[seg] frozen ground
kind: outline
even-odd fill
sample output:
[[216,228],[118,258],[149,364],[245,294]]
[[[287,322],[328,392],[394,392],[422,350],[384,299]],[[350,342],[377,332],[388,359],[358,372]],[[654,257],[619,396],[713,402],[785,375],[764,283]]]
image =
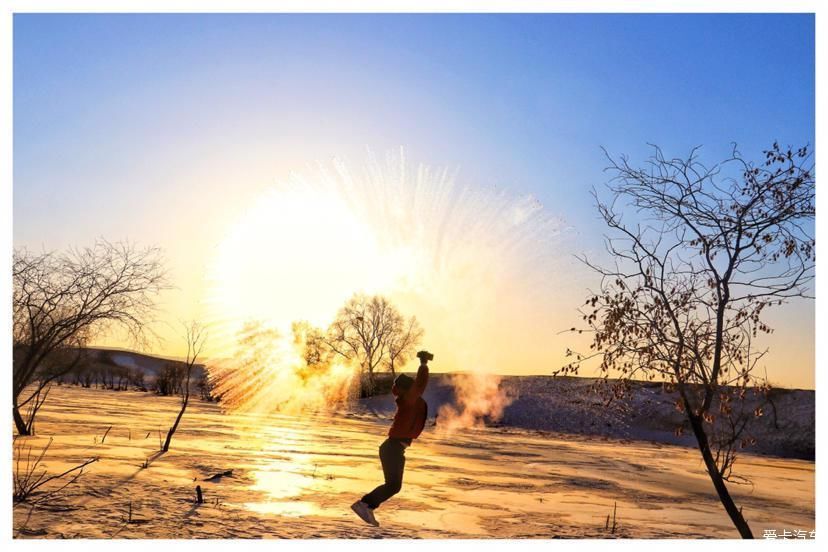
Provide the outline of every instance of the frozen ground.
[[[167,454],[158,455],[159,437],[174,420],[179,400],[145,393],[103,391],[62,386],[53,389],[37,420],[37,436],[16,441],[37,451],[54,437],[45,468],[54,473],[92,455],[101,459],[59,497],[34,509],[24,503],[13,508],[14,535],[18,537],[149,538],[343,538],[612,537],[604,527],[616,504],[617,537],[738,537],[719,503],[693,448],[660,443],[509,428],[468,430],[447,437],[432,427],[408,450],[403,492],[376,511],[382,527],[365,526],[349,509],[350,504],[382,479],[376,451],[387,429],[387,419],[366,413],[320,417],[273,416],[266,419],[223,414],[216,404],[193,401]],[[757,537],[766,529],[814,529],[814,462],[806,460],[744,454],[736,469],[753,483],[730,487]],[[194,505],[196,484],[203,488],[205,504]],[[233,474],[204,481],[209,477],[229,470]]]

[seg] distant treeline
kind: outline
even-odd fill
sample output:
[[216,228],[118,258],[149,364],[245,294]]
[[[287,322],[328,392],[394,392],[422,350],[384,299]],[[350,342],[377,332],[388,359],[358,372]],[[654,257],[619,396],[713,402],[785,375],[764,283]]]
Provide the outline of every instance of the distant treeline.
[[[83,351],[83,359],[71,370],[55,380],[60,384],[76,385],[81,387],[121,391],[132,390],[144,392],[153,392],[160,395],[171,396],[183,394],[186,374],[186,364],[180,361],[160,359],[152,359],[159,364],[156,369],[139,366],[128,366],[118,363],[115,359],[116,355],[129,354],[124,352],[90,349]],[[195,389],[203,400],[218,400],[211,393],[211,388],[204,367],[199,365],[195,367],[191,389]]]

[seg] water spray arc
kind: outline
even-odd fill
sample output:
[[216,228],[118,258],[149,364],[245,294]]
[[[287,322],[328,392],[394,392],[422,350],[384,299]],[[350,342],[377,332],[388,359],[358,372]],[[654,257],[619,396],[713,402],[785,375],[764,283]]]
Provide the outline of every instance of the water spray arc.
[[[211,373],[226,395],[236,395],[234,409],[314,408],[344,398],[355,368],[340,360],[308,377],[303,377],[303,362],[291,333],[291,325],[301,319],[323,329],[333,320],[340,306],[355,293],[384,295],[405,314],[415,315],[424,329],[427,346],[440,354],[439,370],[494,374],[513,366],[545,362],[544,340],[553,329],[554,293],[561,224],[532,197],[462,183],[454,173],[408,164],[401,149],[380,161],[370,155],[367,164],[355,168],[342,160],[312,167],[273,187],[249,209],[218,249],[211,266],[209,312],[227,360],[217,363]],[[254,355],[244,349],[263,338]],[[466,404],[481,404],[469,396]]]

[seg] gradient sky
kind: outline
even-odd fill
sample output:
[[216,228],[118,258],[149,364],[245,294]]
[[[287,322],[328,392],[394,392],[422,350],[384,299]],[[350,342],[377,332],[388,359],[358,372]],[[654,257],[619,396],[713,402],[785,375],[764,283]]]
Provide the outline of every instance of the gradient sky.
[[[88,244],[100,236],[163,246],[179,291],[167,295],[164,306],[171,320],[195,316],[205,260],[230,222],[270,184],[311,163],[339,156],[362,162],[367,148],[380,153],[403,145],[413,161],[459,168],[461,181],[531,193],[573,230],[563,255],[600,252],[602,231],[589,189],[606,181],[601,147],[641,162],[648,154],[648,141],[677,156],[700,144],[704,160],[715,161],[728,153],[732,142],[754,160],[773,140],[788,145],[814,144],[814,17],[810,15],[137,15],[19,15],[14,15],[14,246],[51,249]],[[769,341],[768,374],[778,385],[814,387],[814,306],[810,301],[784,307],[767,317],[777,331]],[[587,288],[597,285],[594,275],[572,264],[560,311],[573,314]],[[167,344],[157,352],[179,353],[176,344]]]

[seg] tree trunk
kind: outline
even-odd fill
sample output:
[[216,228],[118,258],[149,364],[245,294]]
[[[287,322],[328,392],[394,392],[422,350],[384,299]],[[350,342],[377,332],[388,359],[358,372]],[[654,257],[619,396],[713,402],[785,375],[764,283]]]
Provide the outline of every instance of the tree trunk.
[[189,396],[188,394],[182,403],[182,407],[173,425],[168,432],[162,450],[165,452],[167,452],[169,448],[173,434],[174,434],[182,418],[188,404]]
[[688,409],[688,418],[690,422],[709,475],[717,492],[721,502],[732,521],[743,539],[754,539],[753,534],[741,511],[736,505],[727,488],[724,480],[718,469],[710,447],[706,433],[703,427],[703,421],[701,417],[695,415]]
[[31,432],[20,413],[19,408],[17,404],[13,404],[13,417],[18,434],[18,435],[25,436],[31,435]]
[[360,397],[365,398],[373,396],[374,390],[375,389],[373,375],[371,371],[366,370],[360,374],[359,382],[360,388]]

